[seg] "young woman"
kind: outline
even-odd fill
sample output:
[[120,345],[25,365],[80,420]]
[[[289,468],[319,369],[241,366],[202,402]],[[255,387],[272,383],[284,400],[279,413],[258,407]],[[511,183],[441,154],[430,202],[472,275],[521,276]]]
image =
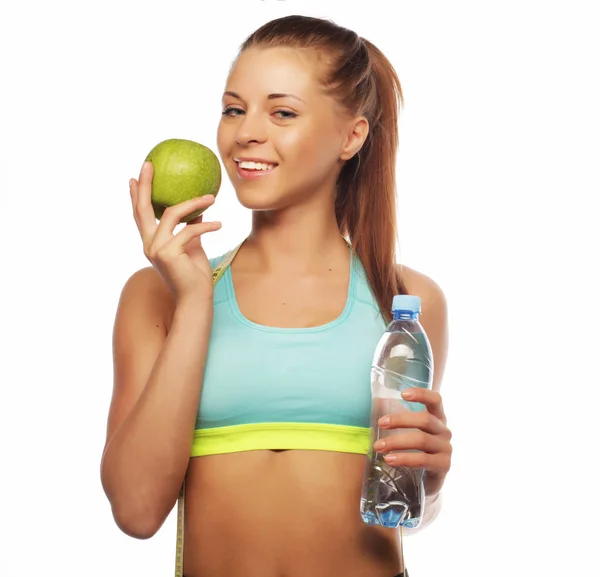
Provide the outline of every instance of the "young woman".
[[413,389],[413,400],[425,403],[426,412],[390,415],[389,428],[399,430],[379,452],[399,451],[391,465],[426,468],[427,523],[435,516],[439,495],[450,467],[451,445],[440,393],[447,348],[447,310],[442,290],[430,277],[395,262],[395,172],[400,84],[391,64],[374,45],[330,21],[292,15],[267,23],[245,41],[227,79],[218,134],[218,151],[241,204],[253,211],[252,230],[213,288],[213,269],[222,258],[207,259],[199,238],[220,228],[220,224],[196,219],[174,235],[174,229],[184,215],[211,205],[215,198],[203,197],[168,208],[157,225],[150,202],[153,166],[145,163],[138,179],[130,182],[133,213],[151,266],[135,272],[123,287],[114,325],[114,388],[102,465],[102,481],[118,525],[126,534],[142,539],[154,536],[172,509],[185,480],[185,543],[182,568],[186,577],[392,577],[402,571],[398,530],[365,525],[358,509],[366,455],[369,450],[370,389],[369,372],[375,346],[389,320],[393,295],[404,292],[422,297],[422,322],[432,343],[435,371],[433,391]]

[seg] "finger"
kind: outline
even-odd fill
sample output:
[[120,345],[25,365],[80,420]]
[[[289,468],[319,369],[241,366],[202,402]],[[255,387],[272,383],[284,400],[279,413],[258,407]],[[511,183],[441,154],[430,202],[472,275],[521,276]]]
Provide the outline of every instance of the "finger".
[[207,222],[202,222],[191,225],[188,225],[178,233],[175,237],[180,243],[183,247],[192,240],[201,236],[206,233],[215,231],[221,228],[222,223],[218,221],[211,221]]
[[129,181],[129,190],[130,198],[132,205],[132,211],[135,222],[139,227],[138,222],[136,207],[136,193],[134,187],[135,179],[131,178]]
[[133,184],[134,192],[136,199],[135,209],[137,217],[136,221],[142,237],[145,242],[150,241],[157,227],[156,220],[151,202],[151,198],[153,171],[153,167],[151,163],[145,161],[140,172],[140,177],[138,182]]
[[164,246],[160,251],[162,257],[181,254],[185,251],[185,246],[191,241],[205,233],[215,231],[221,228],[221,223],[217,221],[204,223],[204,222],[185,227],[179,232],[168,242]]
[[183,218],[197,210],[207,208],[214,203],[215,198],[212,194],[187,200],[169,207],[164,212],[160,220],[156,234],[156,242],[160,246],[170,241],[173,231],[181,222]]
[[[202,257],[206,257],[202,244],[202,238],[200,237],[198,238],[194,238],[184,245],[184,250],[193,261],[198,262],[202,261]],[[203,222],[203,213],[201,215],[191,221],[187,222],[187,226],[192,226]]]
[[436,474],[445,474],[450,470],[451,457],[446,453],[431,454],[420,452],[399,452],[388,454],[384,456],[385,462],[395,467],[400,467],[421,468]]
[[190,225],[201,223],[203,220],[203,213],[196,218],[192,220],[187,223],[188,227]]
[[404,390],[401,396],[406,400],[412,402],[417,402],[425,405],[427,411],[445,422],[446,419],[441,395],[439,392],[418,387],[414,387]]
[[450,443],[444,438],[440,436],[430,434],[419,430],[414,431],[408,431],[398,434],[390,435],[378,440],[373,446],[374,450],[380,453],[386,453],[397,450],[406,451],[420,451],[432,454],[447,452],[449,451]]
[[419,411],[412,411],[407,410],[385,416],[389,419],[389,422],[383,421],[384,417],[378,421],[378,426],[382,429],[411,428],[420,430],[433,435],[439,435],[447,432],[447,427],[440,419],[427,410]]

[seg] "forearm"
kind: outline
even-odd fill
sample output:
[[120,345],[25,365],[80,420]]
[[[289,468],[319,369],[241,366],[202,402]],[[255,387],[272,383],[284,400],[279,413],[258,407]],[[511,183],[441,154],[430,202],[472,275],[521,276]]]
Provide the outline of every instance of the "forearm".
[[171,327],[140,398],[107,445],[102,462],[102,482],[118,523],[157,525],[166,518],[176,499],[187,468],[200,396],[213,315],[212,305],[205,307],[180,306],[176,309]]

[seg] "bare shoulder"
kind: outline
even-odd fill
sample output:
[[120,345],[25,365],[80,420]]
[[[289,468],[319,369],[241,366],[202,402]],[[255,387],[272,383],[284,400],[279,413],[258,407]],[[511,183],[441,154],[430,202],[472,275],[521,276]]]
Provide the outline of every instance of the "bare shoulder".
[[112,340],[114,373],[113,393],[109,410],[106,441],[106,446],[114,433],[129,413],[142,393],[168,333],[170,325],[169,312],[172,307],[173,298],[168,287],[154,267],[145,267],[132,274],[123,285],[115,317]]
[[410,294],[417,295],[421,297],[422,302],[427,301],[427,305],[433,302],[446,304],[446,298],[442,288],[434,279],[427,275],[403,264],[404,265],[397,265],[397,270],[400,277],[404,282]]
[[163,291],[168,291],[168,287],[156,269],[152,266],[146,266],[132,273],[125,283],[125,287],[134,287],[138,289],[156,290]]
[[420,321],[430,341],[434,359],[434,378],[433,389],[439,391],[440,389],[447,358],[449,334],[448,323],[448,307],[445,294],[440,285],[433,279],[425,274],[405,265],[397,265],[398,272],[406,287],[409,294],[420,296],[422,312],[420,316]]
[[136,271],[127,279],[122,290],[120,306],[126,307],[135,303],[139,305],[143,303],[145,309],[153,311],[164,319],[166,325],[170,324],[170,320],[172,316],[175,306],[174,298],[172,294],[164,280],[155,268],[151,266],[147,266]]

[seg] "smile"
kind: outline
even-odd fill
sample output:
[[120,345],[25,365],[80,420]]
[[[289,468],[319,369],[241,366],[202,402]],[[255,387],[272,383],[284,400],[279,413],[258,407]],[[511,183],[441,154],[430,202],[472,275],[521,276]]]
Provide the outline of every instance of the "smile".
[[233,159],[236,163],[237,172],[240,177],[244,179],[252,179],[259,178],[271,173],[277,166],[277,164],[264,161],[252,160],[247,160]]

